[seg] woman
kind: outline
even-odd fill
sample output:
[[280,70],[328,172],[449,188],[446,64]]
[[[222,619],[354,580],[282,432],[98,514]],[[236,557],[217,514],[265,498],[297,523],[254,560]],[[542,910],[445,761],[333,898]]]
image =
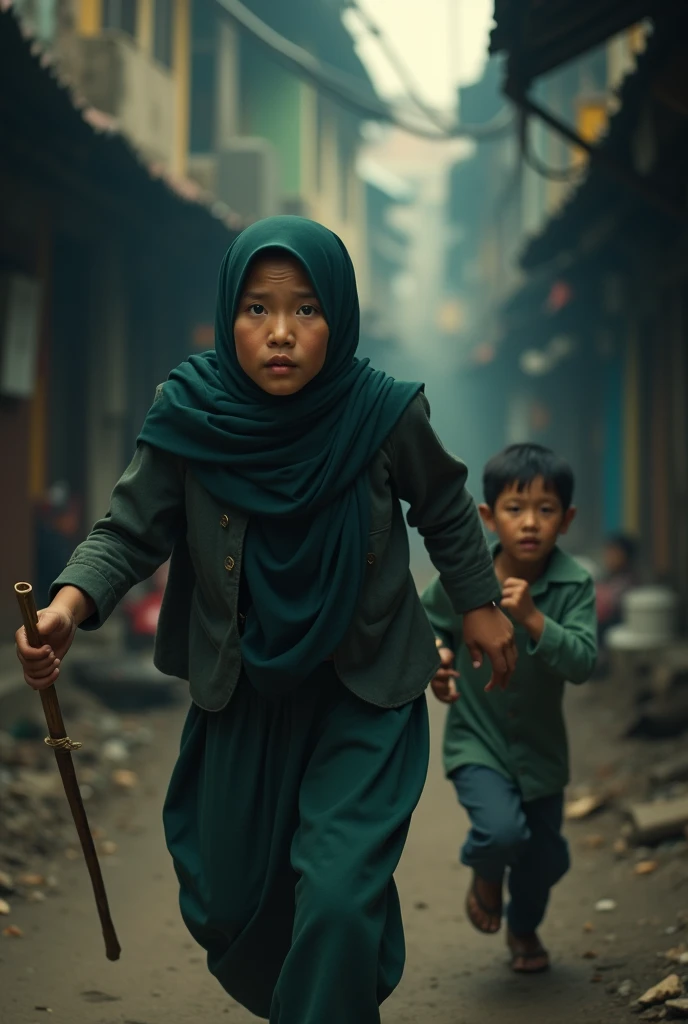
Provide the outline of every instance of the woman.
[[514,666],[513,628],[493,603],[500,595],[473,503],[465,490],[466,467],[444,451],[430,426],[421,385],[398,383],[355,358],[360,316],[353,267],[342,242],[324,227],[300,218],[280,217],[254,224],[231,245],[220,271],[214,353],[192,357],[169,375],[144,423],[135,457],[114,490],[109,515],[95,526],[52,588],[52,602],[38,620],[45,647],[33,652],[20,629],[16,640],[28,683],[37,688],[54,683],[77,626],[97,628],[131,586],[172,555],[156,644],[157,667],[190,680],[192,702],[164,810],[166,838],[180,882],[182,915],[193,936],[207,951],[209,969],[236,1000],[274,1024],[375,1024],[381,1003],[399,983],[404,961],[403,928],[393,876],[424,781],[429,757],[425,689],[439,665],[434,638],[410,577],[408,543],[399,498],[405,499],[457,610],[476,660],[491,658],[494,685],[505,685]]

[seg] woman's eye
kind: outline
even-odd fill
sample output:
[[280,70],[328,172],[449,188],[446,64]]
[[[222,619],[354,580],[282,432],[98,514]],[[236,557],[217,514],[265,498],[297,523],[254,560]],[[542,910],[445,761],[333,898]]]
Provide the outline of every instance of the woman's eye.
[[317,311],[316,307],[309,304],[305,304],[300,307],[299,311],[302,315],[307,316],[313,316]]
[[265,312],[265,308],[262,304],[258,303],[254,303],[249,306],[249,311],[256,315],[260,315]]

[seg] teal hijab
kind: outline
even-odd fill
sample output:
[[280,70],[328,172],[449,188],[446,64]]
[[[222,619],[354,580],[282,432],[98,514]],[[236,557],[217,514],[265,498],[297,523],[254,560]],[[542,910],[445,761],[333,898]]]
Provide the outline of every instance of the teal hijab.
[[[202,485],[221,503],[242,509],[249,517],[242,566],[252,599],[241,642],[244,668],[254,687],[266,693],[286,692],[308,677],[341,643],[354,615],[366,568],[370,512],[368,468],[372,458],[423,385],[398,382],[355,356],[359,338],[359,306],[354,270],[346,248],[336,235],[317,223],[297,217],[273,217],[254,224],[239,235],[225,255],[219,274],[214,351],[191,357],[172,371],[160,397],[146,418],[139,440],[181,457]],[[273,396],[263,391],[239,366],[232,327],[251,261],[267,250],[278,250],[299,259],[314,286],[330,330],[324,369],[300,391],[290,396]]]

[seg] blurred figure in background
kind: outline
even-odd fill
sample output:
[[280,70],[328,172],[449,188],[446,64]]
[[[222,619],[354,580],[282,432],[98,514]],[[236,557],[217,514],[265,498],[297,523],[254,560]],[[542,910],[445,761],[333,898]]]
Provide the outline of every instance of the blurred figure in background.
[[627,534],[619,533],[608,536],[603,551],[603,573],[596,585],[597,614],[599,627],[598,638],[600,655],[595,676],[600,677],[608,673],[609,664],[606,642],[609,629],[621,623],[623,615],[623,601],[625,596],[636,584],[637,542]]

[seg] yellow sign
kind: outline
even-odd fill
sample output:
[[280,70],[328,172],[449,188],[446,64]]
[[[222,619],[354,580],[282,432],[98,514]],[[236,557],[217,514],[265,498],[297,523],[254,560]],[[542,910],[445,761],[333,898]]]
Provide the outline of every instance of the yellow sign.
[[[585,99],[580,99],[577,104],[576,127],[578,135],[587,142],[595,143],[603,136],[607,129],[608,121],[608,113],[606,100],[603,96]],[[587,160],[587,154],[579,148],[574,148],[574,166],[579,166]]]

